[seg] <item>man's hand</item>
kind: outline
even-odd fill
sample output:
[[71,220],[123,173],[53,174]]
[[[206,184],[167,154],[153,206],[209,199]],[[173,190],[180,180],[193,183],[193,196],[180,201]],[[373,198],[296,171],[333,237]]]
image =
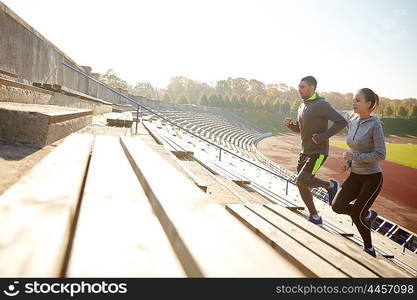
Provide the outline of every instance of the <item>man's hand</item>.
[[343,173],[347,171],[350,167],[345,163],[344,162],[341,166],[340,164],[339,170],[342,174]]
[[292,118],[288,118],[288,117],[284,119],[284,124],[287,128],[288,127],[291,125],[292,125],[293,121],[292,123]]
[[343,152],[343,156],[342,154],[344,160],[347,161],[348,161],[353,159],[353,156],[352,151],[347,151]]

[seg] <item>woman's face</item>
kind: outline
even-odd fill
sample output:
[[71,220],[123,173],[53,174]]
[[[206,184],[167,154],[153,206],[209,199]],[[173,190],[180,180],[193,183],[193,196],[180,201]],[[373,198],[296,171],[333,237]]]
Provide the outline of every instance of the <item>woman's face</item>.
[[354,112],[360,114],[369,114],[370,110],[371,102],[366,101],[364,95],[360,93],[357,93],[353,99],[352,107]]

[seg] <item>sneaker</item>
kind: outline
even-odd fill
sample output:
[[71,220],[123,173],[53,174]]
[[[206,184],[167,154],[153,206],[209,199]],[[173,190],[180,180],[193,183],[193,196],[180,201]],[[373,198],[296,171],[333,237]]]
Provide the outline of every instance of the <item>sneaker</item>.
[[308,219],[308,221],[312,222],[314,224],[321,226],[323,225],[322,218],[320,215],[319,219],[317,219],[313,217],[310,215]]
[[376,211],[372,210],[369,210],[371,216],[363,218],[363,222],[371,231],[372,227],[372,226],[378,215]]
[[374,257],[376,257],[376,253],[374,248],[373,247],[371,248],[364,248],[364,249],[363,251]]
[[339,188],[339,182],[335,180],[332,179],[329,181],[333,183],[333,186],[331,188],[327,189],[328,195],[328,204],[331,205],[337,192]]

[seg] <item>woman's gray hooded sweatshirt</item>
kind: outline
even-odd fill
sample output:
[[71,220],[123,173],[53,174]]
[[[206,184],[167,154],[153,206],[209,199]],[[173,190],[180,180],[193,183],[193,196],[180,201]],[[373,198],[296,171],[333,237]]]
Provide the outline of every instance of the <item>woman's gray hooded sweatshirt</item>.
[[382,125],[378,118],[371,116],[370,117],[361,119],[355,114],[347,116],[348,128],[347,144],[351,148],[353,155],[351,171],[356,174],[374,174],[382,171],[379,164],[379,160],[385,160],[386,154],[386,149]]

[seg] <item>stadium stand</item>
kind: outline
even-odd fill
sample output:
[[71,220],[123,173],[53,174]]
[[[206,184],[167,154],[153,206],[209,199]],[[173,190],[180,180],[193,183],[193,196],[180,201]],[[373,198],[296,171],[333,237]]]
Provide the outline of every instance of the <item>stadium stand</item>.
[[[322,190],[314,190],[315,201],[325,220],[322,229],[306,221],[307,215],[294,183],[294,174],[263,157],[256,149],[256,143],[271,134],[229,111],[192,105],[179,105],[130,95],[105,85],[86,67],[79,66],[0,3],[1,22],[20,23],[19,29],[33,33],[30,37],[43,44],[57,63],[56,69],[36,67],[36,60],[28,71],[18,64],[15,73],[9,65],[0,74],[0,103],[8,115],[12,110],[8,105],[35,105],[39,111],[52,106],[59,111],[75,111],[91,118],[91,122],[64,132],[57,138],[62,140],[52,151],[0,195],[0,277],[292,277],[417,277],[416,235],[385,219],[378,219],[372,232],[378,256],[374,258],[363,252],[361,240],[348,219],[335,215],[327,204]],[[36,119],[29,113],[33,109],[23,112],[25,122],[17,122],[28,130]],[[52,120],[68,121],[68,114],[47,117],[47,125],[53,124]],[[3,127],[0,138],[14,134],[10,127]]]

